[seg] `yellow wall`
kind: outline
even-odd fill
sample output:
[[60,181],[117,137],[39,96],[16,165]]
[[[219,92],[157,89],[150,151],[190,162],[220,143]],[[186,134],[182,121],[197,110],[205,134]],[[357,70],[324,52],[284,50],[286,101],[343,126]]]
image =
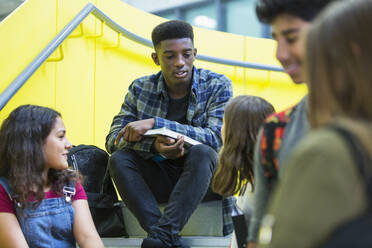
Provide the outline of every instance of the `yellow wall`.
[[[91,15],[83,21],[83,36],[66,39],[62,44],[64,59],[59,62],[45,62],[26,83],[0,113],[0,122],[17,106],[28,103],[52,107],[61,112],[68,131],[68,136],[73,144],[95,144],[103,148],[108,131],[113,117],[119,110],[130,83],[138,77],[158,72],[159,68],[154,65],[150,56],[152,49],[148,48],[120,36],[120,48],[111,48],[117,45],[117,34],[105,25],[103,35],[99,38],[90,37],[100,34],[101,22]],[[73,17],[90,1],[116,22],[128,30],[148,39],[154,26],[164,21],[162,18],[148,14],[125,4],[119,0],[28,0],[0,24],[0,91],[1,93]],[[225,74],[233,81],[234,95],[247,94],[259,95],[270,101],[279,110],[296,103],[306,92],[305,86],[295,86],[285,73],[261,71],[198,61],[194,65]],[[278,65],[274,58],[275,43],[271,40],[252,38],[197,28],[195,28],[195,45],[201,54],[242,61]],[[80,31],[78,27],[71,35],[79,35]],[[50,57],[58,57],[60,52],[56,52]]]

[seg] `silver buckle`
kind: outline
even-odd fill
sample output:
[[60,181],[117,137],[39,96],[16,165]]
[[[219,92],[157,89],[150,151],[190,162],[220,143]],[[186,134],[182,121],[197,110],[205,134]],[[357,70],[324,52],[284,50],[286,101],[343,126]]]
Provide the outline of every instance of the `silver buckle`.
[[65,186],[63,188],[63,193],[65,196],[66,203],[67,202],[71,202],[71,198],[75,195],[76,192],[75,187],[71,187]]

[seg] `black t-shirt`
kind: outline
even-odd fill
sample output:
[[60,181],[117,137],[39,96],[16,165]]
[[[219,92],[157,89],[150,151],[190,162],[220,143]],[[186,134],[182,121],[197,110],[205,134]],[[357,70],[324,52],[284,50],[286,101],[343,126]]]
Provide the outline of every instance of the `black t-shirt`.
[[184,97],[179,99],[174,99],[170,98],[169,103],[168,110],[167,114],[166,119],[173,121],[175,121],[181,124],[187,124],[186,118],[188,105],[189,99],[189,94]]

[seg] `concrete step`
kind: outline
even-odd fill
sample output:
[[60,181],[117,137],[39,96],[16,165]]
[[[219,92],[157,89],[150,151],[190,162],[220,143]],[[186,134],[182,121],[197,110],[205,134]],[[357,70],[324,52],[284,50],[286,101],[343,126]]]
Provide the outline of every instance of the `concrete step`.
[[[223,237],[200,236],[188,236],[183,238],[184,242],[188,245],[193,248],[200,248],[204,247],[217,248],[222,247],[227,248],[229,245],[231,236]],[[143,237],[134,237],[130,238],[102,238],[103,241],[106,248],[136,248],[140,247],[143,239]]]

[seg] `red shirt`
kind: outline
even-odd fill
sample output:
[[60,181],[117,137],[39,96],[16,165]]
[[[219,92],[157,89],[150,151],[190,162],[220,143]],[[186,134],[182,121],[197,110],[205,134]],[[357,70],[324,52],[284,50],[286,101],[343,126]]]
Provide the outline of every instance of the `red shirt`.
[[[15,214],[15,210],[13,201],[10,199],[6,191],[0,183],[0,212],[6,212]],[[76,192],[74,196],[72,197],[72,201],[82,199],[87,201],[87,197],[85,192],[80,182],[76,182],[75,188]],[[57,198],[61,197],[62,196],[56,194],[54,191],[50,190],[46,192],[45,193],[44,199]]]

